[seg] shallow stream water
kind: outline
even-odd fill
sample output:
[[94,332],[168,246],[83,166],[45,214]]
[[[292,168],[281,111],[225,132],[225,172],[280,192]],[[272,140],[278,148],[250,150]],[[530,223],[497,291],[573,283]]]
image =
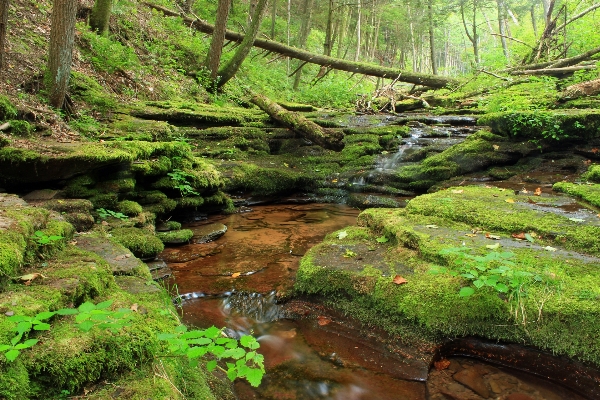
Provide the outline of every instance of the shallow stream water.
[[487,398],[516,400],[541,399],[583,399],[566,389],[536,377],[484,363],[473,359],[450,358],[446,369],[429,368],[431,359],[418,356],[432,353],[433,349],[414,351],[389,343],[384,333],[373,330],[365,332],[355,320],[345,317],[318,303],[301,300],[278,304],[277,298],[292,288],[299,260],[310,247],[320,242],[325,235],[349,225],[354,225],[359,211],[342,205],[322,204],[302,205],[276,205],[256,206],[234,215],[213,217],[187,226],[200,234],[208,229],[226,225],[227,233],[212,242],[191,244],[166,249],[161,256],[173,271],[173,279],[183,300],[183,319],[187,324],[202,328],[212,326],[227,327],[229,335],[253,334],[259,339],[264,356],[267,373],[260,387],[256,389],[239,380],[235,384],[236,395],[241,399],[382,399],[478,399]]

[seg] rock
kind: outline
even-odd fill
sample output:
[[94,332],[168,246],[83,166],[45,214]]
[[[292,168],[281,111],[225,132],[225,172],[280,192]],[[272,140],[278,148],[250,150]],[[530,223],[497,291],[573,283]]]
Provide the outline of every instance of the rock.
[[468,368],[453,375],[453,379],[467,387],[472,390],[476,393],[485,398],[490,398],[490,391],[478,370],[474,368]]
[[95,221],[92,215],[88,213],[69,213],[65,215],[65,220],[73,225],[77,232],[82,232],[90,230],[94,226]]
[[153,284],[149,284],[148,281],[142,278],[131,276],[116,276],[115,281],[119,287],[123,290],[133,294],[155,293],[160,291],[160,288]]
[[180,230],[176,230],[165,232],[157,232],[156,236],[165,244],[179,244],[188,243],[194,235],[193,231],[189,229],[182,229]]
[[157,260],[146,263],[152,275],[152,279],[156,281],[160,281],[161,280],[166,279],[172,276],[172,270],[168,266],[166,262],[162,260]]
[[166,262],[163,260],[156,260],[147,262],[146,263],[151,273],[158,270],[163,269],[168,267]]
[[146,265],[136,257],[126,248],[105,238],[80,236],[76,238],[78,247],[94,253],[98,255],[107,261],[112,270],[114,275],[133,275],[140,276],[147,279],[151,277]]
[[156,224],[156,228],[155,228],[157,232],[164,232],[181,229],[181,223],[174,221],[168,221],[164,222],[161,222]]
[[227,228],[224,224],[218,223],[211,223],[213,224],[204,225],[197,227],[190,228],[192,229],[194,235],[192,239],[194,243],[198,244],[210,242],[215,240],[222,236],[227,232]]
[[534,398],[528,395],[521,393],[511,393],[513,394],[509,394],[505,399],[506,400],[534,400]]
[[46,189],[43,189],[39,190],[35,190],[31,192],[24,196],[23,197],[24,200],[29,201],[35,201],[50,200],[55,198],[55,196],[60,192],[57,190]]

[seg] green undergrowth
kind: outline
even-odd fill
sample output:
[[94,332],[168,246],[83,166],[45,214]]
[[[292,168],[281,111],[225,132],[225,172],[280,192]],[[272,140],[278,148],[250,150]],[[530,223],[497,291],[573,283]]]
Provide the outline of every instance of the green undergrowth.
[[[410,345],[424,341],[435,343],[446,338],[470,336],[528,344],[600,365],[600,353],[594,343],[598,325],[600,291],[595,283],[598,278],[597,259],[578,254],[572,250],[597,254],[598,227],[584,225],[550,213],[541,213],[527,206],[527,199],[514,199],[515,203],[505,202],[516,196],[494,189],[463,187],[413,198],[406,209],[368,209],[359,216],[358,223],[361,227],[350,227],[327,236],[324,242],[311,249],[301,261],[295,288],[296,292],[324,297],[328,303],[357,317],[367,325],[381,327]],[[336,261],[345,252],[354,252],[359,261],[353,264]],[[373,261],[368,257],[371,251],[384,253]],[[399,275],[408,282],[396,285],[393,281]],[[514,239],[511,234],[522,233],[523,240]],[[557,232],[565,231],[562,237],[554,236]]]
[[591,165],[586,173],[582,175],[582,179],[597,183],[600,183],[600,165],[596,164],[592,165]]

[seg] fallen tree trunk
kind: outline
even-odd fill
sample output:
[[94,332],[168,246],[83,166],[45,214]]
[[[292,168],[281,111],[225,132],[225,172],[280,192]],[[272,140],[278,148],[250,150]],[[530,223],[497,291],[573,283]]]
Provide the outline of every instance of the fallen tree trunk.
[[559,76],[571,73],[582,70],[592,70],[598,68],[594,65],[589,65],[587,66],[580,66],[560,68],[551,68],[531,70],[520,70],[512,71],[510,75],[542,75]]
[[344,146],[342,140],[344,135],[340,132],[336,132],[326,133],[320,126],[297,113],[288,111],[270,100],[266,97],[247,90],[247,93],[250,97],[250,101],[257,106],[275,120],[292,129],[303,137],[320,146],[329,149],[337,151],[341,150]]
[[[400,81],[435,88],[443,88],[447,86],[459,82],[455,79],[446,77],[410,72],[398,69],[350,61],[313,53],[277,42],[272,40],[256,39],[253,46],[260,48],[292,58],[334,69],[377,77],[391,79],[397,79]],[[159,11],[168,16],[176,16],[182,18],[186,24],[203,33],[211,34],[214,30],[214,26],[204,21],[187,17],[161,6],[149,3],[143,3],[153,9]],[[241,43],[245,34],[227,30],[225,36],[227,40]]]

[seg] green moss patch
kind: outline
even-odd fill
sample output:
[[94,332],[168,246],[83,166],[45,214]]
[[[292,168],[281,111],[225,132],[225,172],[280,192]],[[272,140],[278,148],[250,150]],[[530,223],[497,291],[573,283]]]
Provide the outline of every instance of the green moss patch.
[[155,257],[159,253],[164,250],[164,244],[154,234],[145,229],[133,228],[118,228],[111,231],[111,233],[113,240],[130,250],[135,256],[143,259],[147,259]]
[[[328,236],[323,243],[311,249],[301,261],[295,288],[298,293],[325,296],[329,304],[359,317],[364,323],[385,329],[405,342],[417,343],[424,340],[434,342],[451,337],[473,336],[523,343],[600,364],[600,352],[593,341],[600,329],[598,321],[600,292],[595,282],[600,276],[598,253],[598,226],[583,225],[551,212],[538,210],[524,199],[514,199],[514,193],[475,187],[452,189],[412,199],[406,209],[369,209],[360,214],[358,222],[362,227],[349,227]],[[472,287],[472,281],[457,275],[431,273],[440,266],[452,270],[459,268],[455,254],[441,251],[450,247],[477,257],[495,252],[505,254],[513,261],[510,268],[530,274],[525,291],[516,299],[485,285],[469,297],[459,296],[461,288]],[[514,239],[511,235],[518,232],[531,234],[533,242]],[[393,281],[399,275],[408,282],[399,285]],[[553,236],[561,230],[562,237]]]
[[565,193],[572,196],[579,198],[595,206],[600,207],[600,184],[587,185],[570,183],[564,182],[558,182],[553,185],[553,190]]
[[586,173],[582,175],[582,179],[584,179],[593,182],[600,183],[600,165],[594,164],[595,165],[591,165]]
[[194,231],[187,229],[180,230],[175,230],[167,232],[158,232],[157,236],[163,243],[168,244],[178,244],[187,243],[194,235]]

